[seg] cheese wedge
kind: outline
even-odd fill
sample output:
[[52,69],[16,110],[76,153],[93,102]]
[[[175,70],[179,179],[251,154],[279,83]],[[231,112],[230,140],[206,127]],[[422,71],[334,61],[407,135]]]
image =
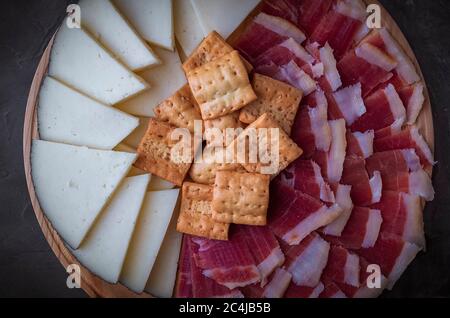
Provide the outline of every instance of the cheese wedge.
[[113,55],[125,64],[130,70],[137,70],[161,63],[148,45],[142,40],[109,0],[81,0],[79,3],[82,12],[81,19],[82,27],[86,28],[96,39],[113,53]]
[[228,38],[246,18],[258,4],[260,0],[201,0],[191,0],[193,6],[205,34],[208,34],[213,31],[216,31],[225,38]]
[[44,140],[94,148],[98,149],[111,150],[134,130],[139,124],[139,119],[96,101],[76,91],[55,79],[47,76],[42,84],[39,96],[38,111],[38,123],[40,138]]
[[152,295],[161,298],[168,298],[172,297],[174,287],[177,275],[178,262],[179,258],[182,240],[182,234],[176,230],[176,226],[178,217],[178,213],[174,213],[162,245],[146,286],[145,290]]
[[138,220],[120,277],[120,282],[136,293],[141,293],[145,287],[163,241],[175,207],[178,199],[179,189],[154,192],[149,192],[145,198],[142,210]]
[[114,0],[114,3],[145,40],[153,44],[169,50],[174,50],[173,13],[172,0]]
[[32,144],[31,162],[32,176],[37,196],[42,210],[60,236],[64,239],[69,246],[75,249],[79,247],[98,215],[129,170],[136,159],[135,154],[89,149],[85,147],[79,147],[38,140],[34,140]]
[[136,129],[123,140],[123,143],[135,149],[137,149],[148,128],[149,118],[144,117],[140,117],[142,118],[139,118],[139,123]]
[[154,117],[154,108],[163,101],[172,95],[176,91],[186,84],[187,80],[181,66],[181,61],[177,51],[171,52],[156,48],[155,51],[162,61],[162,65],[153,68],[140,73],[141,76],[151,85],[151,89],[139,95],[116,106],[119,109],[133,115],[144,117]]
[[72,251],[75,257],[87,268],[93,273],[109,283],[117,283],[124,261],[126,254],[147,189],[148,184],[150,179],[150,175],[144,175],[125,179],[118,188],[108,204],[98,217],[98,219],[89,232],[79,249]]
[[204,33],[202,26],[201,26],[190,0],[174,0],[174,12],[175,34],[176,39],[178,40],[186,56],[190,56],[191,54],[200,43],[207,34]]
[[72,87],[105,104],[111,105],[128,98],[148,88],[148,84],[129,70],[115,58],[86,32],[82,29],[72,29],[63,23],[55,38],[51,54],[48,74]]

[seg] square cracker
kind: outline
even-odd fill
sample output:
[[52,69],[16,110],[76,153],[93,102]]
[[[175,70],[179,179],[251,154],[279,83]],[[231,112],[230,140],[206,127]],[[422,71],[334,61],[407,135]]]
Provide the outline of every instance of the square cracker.
[[202,120],[199,108],[191,92],[189,85],[186,84],[173,95],[164,101],[155,108],[155,116],[158,120],[166,122],[174,126],[182,128],[188,128],[192,134],[194,131],[194,120]]
[[[244,124],[239,120],[239,112],[235,112],[218,118],[204,121],[205,132],[205,136],[207,144],[217,147],[226,145],[232,142],[237,136],[244,128]],[[217,129],[221,131],[223,136],[223,144],[218,139],[217,142],[214,138],[214,131],[210,131],[208,134],[208,130],[213,130]],[[226,139],[226,129],[235,129],[233,134]],[[229,131],[230,133],[234,131]]]
[[[215,60],[225,55],[234,51],[233,47],[226,42],[220,34],[215,31],[213,31],[205,38],[186,61],[184,62],[183,67],[185,74],[197,68]],[[252,65],[241,57],[249,73],[252,69]]]
[[182,233],[219,240],[228,240],[229,223],[219,222],[212,219],[212,208],[211,204],[213,196],[213,187],[189,182],[184,182],[182,190],[182,195],[180,213],[177,223],[177,230]]
[[239,110],[256,99],[256,95],[250,83],[247,72],[241,59],[237,51],[234,51],[187,73],[188,81],[194,97],[199,105],[203,120],[218,118]]
[[254,225],[262,226],[267,224],[267,213],[269,201],[269,190],[270,176],[251,173],[244,173],[225,171],[217,171],[214,187],[214,193],[212,202],[213,212],[213,219],[217,221],[237,224]]
[[150,173],[175,184],[181,186],[190,168],[194,155],[194,147],[192,147],[188,150],[191,154],[191,162],[187,163],[177,163],[172,160],[171,155],[172,149],[178,144],[179,140],[172,140],[171,134],[177,128],[166,123],[150,118],[147,130],[137,149],[138,158],[134,165],[135,167]]
[[241,109],[239,119],[244,123],[251,124],[263,114],[266,113],[270,115],[289,136],[303,95],[301,91],[289,85],[274,79],[259,74],[255,74],[252,83],[253,88],[258,98],[258,99],[245,107]]
[[[250,162],[249,157],[250,150],[249,149],[249,136],[252,136],[252,131],[257,135],[256,145],[252,142],[257,149],[254,149],[254,153],[259,154],[261,150],[260,148],[269,148],[269,151],[272,151],[271,146],[272,142],[276,136],[272,134],[271,128],[276,129],[279,140],[278,146],[278,167],[270,173],[273,177],[277,175],[291,163],[301,156],[303,151],[268,114],[263,114],[255,121],[250,125],[231,143],[227,146],[227,151],[234,151],[235,154],[243,144],[246,148],[242,150],[245,155],[245,162],[236,161],[239,163],[249,172],[267,174],[264,168],[272,167],[272,164],[277,165],[274,162],[262,163],[258,154],[256,162]],[[266,134],[262,134],[261,128],[269,129]],[[237,155],[236,159],[240,159]]]

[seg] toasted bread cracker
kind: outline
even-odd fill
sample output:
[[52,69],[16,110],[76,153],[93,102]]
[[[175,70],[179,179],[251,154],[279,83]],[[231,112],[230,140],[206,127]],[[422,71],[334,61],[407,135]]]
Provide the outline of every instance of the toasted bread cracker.
[[[215,119],[204,121],[205,132],[205,136],[207,144],[217,147],[226,145],[230,143],[236,138],[239,133],[239,129],[244,130],[244,125],[239,119],[239,112],[235,112]],[[215,140],[215,130],[219,130],[222,134],[223,142],[219,140]],[[237,129],[232,131],[229,130],[229,133],[233,133],[227,139],[226,135],[226,129]]]
[[228,240],[229,223],[218,222],[212,219],[212,208],[211,204],[213,196],[213,187],[189,182],[184,182],[182,190],[182,195],[180,213],[177,223],[177,230],[182,233],[219,240]]
[[255,74],[253,78],[252,85],[258,99],[245,107],[241,109],[239,119],[244,123],[251,124],[263,114],[266,113],[270,115],[289,136],[303,95],[301,91],[287,84],[259,74]]
[[194,120],[202,120],[199,108],[191,92],[189,85],[186,84],[172,96],[157,106],[154,111],[157,119],[168,123],[174,126],[182,128],[188,128],[192,134],[194,131]]
[[135,167],[150,173],[175,184],[181,186],[190,168],[194,155],[194,147],[190,147],[187,151],[190,151],[191,155],[190,157],[191,161],[187,163],[177,163],[172,160],[171,156],[172,148],[180,142],[177,140],[171,140],[171,135],[175,128],[175,127],[150,117],[147,131],[137,149],[138,158],[134,165]]
[[240,109],[253,101],[257,98],[250,83],[247,72],[236,50],[226,55],[191,71],[187,75],[188,81],[195,99],[199,105],[203,120],[213,119],[227,115]]
[[251,173],[242,173],[226,171],[217,171],[214,187],[214,193],[212,202],[213,212],[213,219],[220,222],[250,225],[266,225],[267,221],[267,213],[269,201],[269,190],[270,176]]
[[[246,155],[243,159],[236,155],[234,156],[241,165],[249,172],[253,173],[270,174],[273,178],[277,175],[296,159],[300,157],[303,151],[268,114],[264,114],[250,125],[231,143],[227,146],[227,152],[231,152],[235,154],[240,150]],[[261,150],[267,152],[273,156],[269,156],[262,161],[260,156]],[[276,149],[272,149],[272,144],[278,145],[278,161],[277,159],[277,153]],[[257,158],[254,158],[249,152],[257,153]],[[257,136],[250,142],[252,135]],[[267,128],[267,130],[263,130],[260,128]],[[241,160],[245,159],[245,163]]]
[[[235,50],[226,42],[220,34],[215,31],[213,31],[202,41],[196,49],[191,55],[185,62],[182,66],[186,74],[193,70],[217,59]],[[243,58],[241,58],[248,72],[251,72],[253,68],[251,64]]]

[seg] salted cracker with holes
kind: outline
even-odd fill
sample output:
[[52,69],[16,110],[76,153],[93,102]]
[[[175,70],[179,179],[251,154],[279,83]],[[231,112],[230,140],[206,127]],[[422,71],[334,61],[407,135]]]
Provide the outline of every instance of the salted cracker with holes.
[[[235,112],[218,118],[204,121],[205,134],[205,138],[208,145],[212,145],[217,147],[227,145],[233,141],[237,136],[244,129],[244,125],[239,119],[239,112]],[[222,134],[223,140],[221,141],[215,139],[215,135],[219,130]],[[226,139],[227,130],[229,135]]]
[[194,124],[195,120],[202,120],[199,108],[191,92],[189,85],[186,84],[173,95],[164,101],[155,108],[155,116],[158,120],[166,122],[174,126],[182,128],[188,128],[191,133],[194,133]]
[[177,223],[177,231],[187,234],[218,240],[228,240],[229,223],[216,221],[212,217],[212,210],[213,188],[212,186],[193,183],[189,182],[184,182],[182,190],[182,195],[180,213]]
[[220,222],[249,225],[262,226],[267,224],[267,213],[269,201],[269,188],[270,178],[268,175],[264,175],[253,173],[245,173],[226,171],[218,171],[215,178],[213,200],[212,198],[213,219]]
[[193,94],[200,108],[201,113],[204,120],[212,119],[227,115],[240,109],[253,101],[257,98],[250,83],[247,71],[237,51],[234,51],[187,73],[187,78]]
[[190,168],[193,158],[195,146],[189,145],[189,149],[185,149],[186,153],[190,153],[190,161],[186,160],[187,158],[182,158],[186,161],[182,163],[178,163],[174,161],[171,154],[172,150],[179,142],[179,140],[172,140],[171,134],[177,128],[166,123],[159,121],[154,118],[150,118],[147,130],[137,149],[138,158],[134,165],[135,167],[150,173],[175,184],[181,186]]
[[244,123],[251,124],[263,114],[266,113],[270,115],[281,127],[289,136],[303,95],[301,91],[287,84],[260,74],[254,74],[252,85],[258,99],[245,107],[241,109],[239,119]]

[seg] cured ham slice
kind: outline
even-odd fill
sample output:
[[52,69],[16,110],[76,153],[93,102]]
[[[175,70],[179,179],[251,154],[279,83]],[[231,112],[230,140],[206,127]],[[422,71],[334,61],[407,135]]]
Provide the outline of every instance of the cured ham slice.
[[184,235],[181,249],[180,253],[178,269],[178,275],[174,295],[177,298],[192,298],[193,296],[192,278],[191,273],[191,257],[192,259],[190,236]]
[[313,94],[315,99],[315,105],[307,106],[308,105],[302,106],[295,119],[292,131],[292,135],[291,137],[304,151],[303,157],[309,158],[313,155],[315,151],[319,151],[328,152],[331,145],[331,131],[327,117],[327,109],[328,105],[326,100],[325,95],[322,91],[317,91]]
[[383,179],[384,178],[388,178],[392,175],[399,173],[406,172],[413,172],[417,171],[421,169],[420,160],[416,153],[414,149],[403,149],[401,150],[394,150],[379,152],[374,153],[372,156],[366,159],[366,168],[368,173],[372,175],[375,171],[379,171]]
[[359,206],[366,206],[380,201],[382,189],[382,182],[380,173],[378,171],[374,171],[372,176],[370,179],[365,167],[365,161],[362,157],[350,156],[344,160],[344,168],[342,178],[342,183],[347,184],[352,186],[351,195],[352,201]]
[[292,274],[292,281],[299,286],[314,287],[319,284],[322,273],[327,263],[330,248],[330,244],[324,240],[316,233],[312,233],[298,245],[290,246],[284,246],[283,250],[286,256],[286,261],[285,266],[286,270]]
[[427,166],[434,165],[433,155],[428,145],[422,136],[419,132],[418,128],[414,126],[409,126],[399,133],[386,137],[379,139],[374,140],[374,151],[378,152],[391,150],[404,149],[414,149],[419,158],[422,165]]
[[370,130],[378,130],[390,126],[395,123],[402,125],[406,119],[406,112],[403,103],[393,85],[389,84],[386,88],[378,90],[365,99],[364,102],[367,112],[364,114],[351,125],[351,130],[363,132]]
[[343,211],[339,217],[334,221],[321,230],[326,235],[340,236],[346,225],[351,215],[353,208],[353,203],[351,199],[351,186],[339,184],[335,184],[331,186],[335,194],[336,202],[342,209]]
[[329,185],[323,179],[320,168],[313,160],[298,160],[282,173],[281,178],[282,182],[291,187],[322,201],[331,203],[335,203],[335,196]]
[[403,240],[398,236],[386,233],[381,233],[374,247],[358,250],[358,254],[367,259],[369,263],[379,265],[383,274],[387,277],[388,281],[387,288],[392,290],[392,288],[405,270],[415,257],[421,248],[414,244],[409,243]]
[[420,198],[416,196],[404,193],[389,191],[384,191],[380,202],[370,207],[372,208],[380,210],[383,220],[381,228],[381,232],[393,234],[397,235],[406,241],[421,247],[425,246],[424,227],[422,210]]
[[324,291],[324,285],[320,282],[316,287],[312,287],[298,286],[293,283],[291,283],[288,288],[284,296],[286,298],[318,298],[320,294]]
[[260,13],[243,33],[235,46],[237,50],[239,50],[242,55],[251,62],[254,62],[257,57],[270,48],[290,38],[291,38],[301,44],[306,38],[303,32],[291,23],[279,17],[275,17],[264,13]]
[[[203,275],[202,270],[197,266],[195,262],[194,257],[190,257],[190,262],[192,282],[193,298],[244,298],[243,294],[237,289],[230,289],[215,282],[214,280]],[[198,254],[198,246],[190,240],[188,244],[191,250],[191,256]]]
[[253,256],[257,264],[257,267],[261,275],[261,286],[265,285],[269,276],[276,268],[281,266],[285,262],[285,257],[281,249],[277,240],[268,227],[244,226],[235,226],[236,231],[235,235],[239,235],[247,245]]
[[315,27],[310,39],[311,42],[317,42],[323,46],[327,41],[335,51],[335,54],[338,59],[354,44],[355,39],[363,25],[363,21],[366,14],[364,5],[358,0],[338,0],[334,6],[321,20],[319,24]]
[[332,94],[328,94],[329,110],[328,108],[329,117],[332,119],[339,119],[344,118],[348,126],[352,125],[356,120],[366,113],[366,107],[362,97],[361,84],[360,83],[341,89],[336,92]]
[[383,191],[391,191],[402,192],[412,194],[421,197],[427,201],[432,201],[434,198],[434,190],[432,184],[431,178],[424,170],[420,169],[420,170],[410,173],[406,172],[399,172],[391,174],[385,175],[382,177],[383,187]]
[[321,21],[323,17],[327,14],[331,7],[333,0],[300,0],[298,6],[298,12],[299,10],[298,19],[298,25],[309,34],[312,34]]
[[346,140],[346,133],[345,122],[343,119],[337,120],[329,121],[329,124],[331,132],[331,144],[329,152],[318,151],[313,155],[313,159],[321,168],[322,174],[325,179],[330,183],[339,183],[341,179],[343,170],[343,165],[345,160],[347,143]]
[[407,124],[412,125],[416,122],[419,115],[422,109],[425,100],[424,91],[424,87],[422,83],[417,83],[412,85],[404,87],[398,90],[398,93],[406,109],[407,115]]
[[260,281],[261,277],[256,263],[252,256],[251,252],[247,245],[238,235],[233,235],[229,241],[216,241],[200,238],[192,238],[192,242],[198,246],[198,250],[194,255],[196,265],[203,270],[201,274],[230,289],[247,286]]
[[267,68],[267,65],[262,67],[258,67],[257,70],[260,70],[264,73],[269,76],[272,71],[275,70],[272,77],[278,80],[282,81],[295,87],[302,91],[304,96],[306,96],[310,94],[316,90],[317,86],[315,81],[297,65],[294,61],[287,62],[287,64],[274,68],[274,64]]
[[324,69],[324,75],[319,80],[320,85],[325,91],[330,92],[334,92],[342,86],[342,82],[339,73],[337,69],[337,63],[335,58],[333,54],[333,50],[327,42],[323,47],[318,50],[318,59],[322,62]]
[[349,285],[356,287],[359,287],[360,285],[359,279],[360,269],[359,257],[355,254],[350,253],[347,249],[339,246],[332,246],[329,253],[327,266],[325,268],[323,274],[323,278],[335,282],[343,283]]
[[291,274],[284,269],[278,268],[271,276],[269,279],[269,283],[263,288],[259,284],[255,284],[242,288],[241,291],[246,298],[282,298],[290,284],[291,280]]
[[273,190],[273,197],[270,208],[269,215],[270,219],[269,224],[274,234],[285,242],[290,245],[297,245],[311,233],[316,230],[331,223],[339,216],[342,210],[337,204],[328,207],[318,200],[308,195],[293,189],[283,184],[278,184]]
[[270,15],[280,17],[287,20],[293,24],[297,25],[298,21],[299,15],[298,5],[296,0],[264,0],[261,7],[261,11]]
[[341,245],[349,249],[356,249],[373,247],[374,246],[379,234],[383,220],[379,210],[360,207],[354,207],[350,217],[340,237],[327,237],[327,239],[335,244]]
[[359,132],[353,132],[348,131],[346,136],[347,140],[347,156],[357,156],[361,157],[365,159],[370,157],[373,153],[373,143],[375,134],[373,130],[368,131],[363,133]]
[[323,291],[320,295],[319,298],[347,298],[346,296],[336,284],[332,282],[327,282]]
[[391,136],[397,133],[401,132],[403,123],[399,121],[396,121],[390,126],[383,128],[379,130],[375,131],[374,136],[374,140],[376,139],[380,139],[386,137]]

